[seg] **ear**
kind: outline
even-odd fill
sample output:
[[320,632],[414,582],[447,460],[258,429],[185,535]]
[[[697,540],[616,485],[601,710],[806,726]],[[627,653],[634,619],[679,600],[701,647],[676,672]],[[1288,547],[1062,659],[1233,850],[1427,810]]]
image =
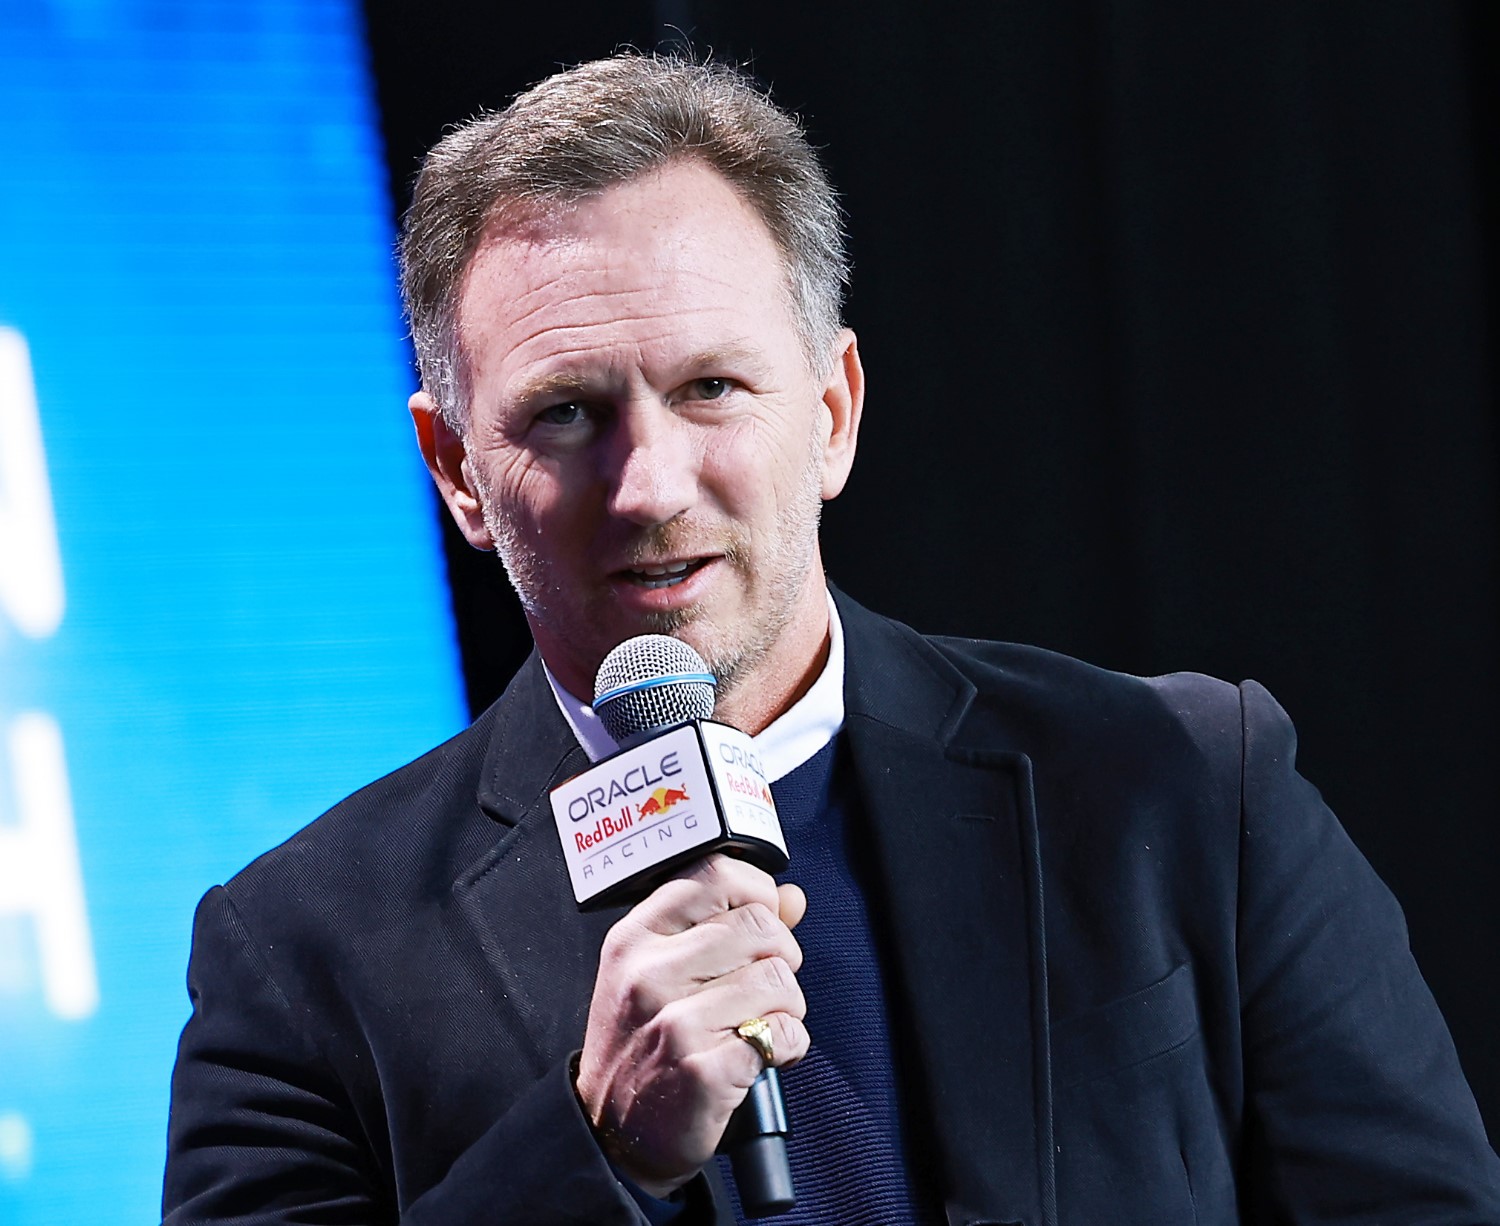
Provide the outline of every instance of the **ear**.
[[468,542],[477,549],[493,550],[495,545],[484,522],[482,505],[477,487],[472,479],[464,439],[452,429],[428,393],[419,391],[411,396],[408,405],[416,431],[420,451],[438,489],[454,520]]
[[849,329],[840,332],[836,345],[836,355],[822,397],[828,415],[826,436],[823,446],[822,498],[826,501],[836,497],[845,486],[855,457],[864,398],[864,376],[855,334]]

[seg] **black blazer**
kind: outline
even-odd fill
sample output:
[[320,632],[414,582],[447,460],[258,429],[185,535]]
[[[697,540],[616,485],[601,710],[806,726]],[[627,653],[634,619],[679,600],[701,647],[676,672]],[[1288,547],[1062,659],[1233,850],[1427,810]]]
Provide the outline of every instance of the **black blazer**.
[[[1399,909],[1293,764],[1294,730],[1265,690],[1198,677],[1128,678],[1032,648],[925,638],[839,598],[847,642],[847,733],[895,944],[903,1028],[951,1222],[1081,1226],[1231,1222],[1500,1223],[1500,1174],[1442,1021],[1411,959]],[[174,1073],[165,1197],[167,1223],[637,1224],[637,1210],[610,1175],[571,1093],[568,1058],[580,1046],[601,937],[620,912],[576,913],[547,803],[548,787],[586,766],[534,657],[472,729],[354,796],[202,900],[188,981],[194,1006]]]

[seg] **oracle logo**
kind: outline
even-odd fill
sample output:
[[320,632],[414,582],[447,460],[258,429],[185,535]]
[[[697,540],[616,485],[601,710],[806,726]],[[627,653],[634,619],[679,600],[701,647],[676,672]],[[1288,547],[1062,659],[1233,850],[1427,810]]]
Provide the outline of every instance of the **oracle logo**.
[[612,806],[620,800],[662,783],[664,779],[680,774],[683,769],[675,750],[661,756],[654,771],[650,765],[644,764],[637,765],[578,796],[571,799],[568,805],[568,815],[573,822],[581,822],[600,809]]

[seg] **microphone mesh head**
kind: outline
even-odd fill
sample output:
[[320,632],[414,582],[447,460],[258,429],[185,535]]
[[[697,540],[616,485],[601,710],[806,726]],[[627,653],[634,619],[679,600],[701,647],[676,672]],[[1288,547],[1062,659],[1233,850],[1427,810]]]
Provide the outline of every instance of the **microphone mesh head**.
[[707,675],[710,671],[701,657],[691,646],[671,636],[655,634],[637,636],[622,642],[605,657],[596,675],[594,709],[612,738],[620,744],[638,733],[691,720],[707,719],[712,715],[716,698],[713,682],[682,675]]

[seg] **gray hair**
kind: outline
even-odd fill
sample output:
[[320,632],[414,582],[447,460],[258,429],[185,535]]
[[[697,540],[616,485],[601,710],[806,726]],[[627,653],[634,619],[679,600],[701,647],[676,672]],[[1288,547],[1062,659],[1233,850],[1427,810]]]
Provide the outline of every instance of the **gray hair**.
[[728,66],[630,52],[563,71],[520,94],[502,111],[484,113],[446,134],[424,159],[404,221],[399,248],[402,293],[424,388],[456,430],[467,425],[467,391],[458,327],[460,297],[468,265],[490,227],[513,216],[577,202],[678,159],[696,159],[723,176],[763,220],[784,257],[789,303],[809,365],[820,374],[829,367],[849,273],[838,198],[796,118],[775,106],[746,75]]

